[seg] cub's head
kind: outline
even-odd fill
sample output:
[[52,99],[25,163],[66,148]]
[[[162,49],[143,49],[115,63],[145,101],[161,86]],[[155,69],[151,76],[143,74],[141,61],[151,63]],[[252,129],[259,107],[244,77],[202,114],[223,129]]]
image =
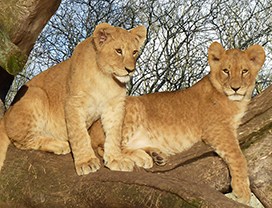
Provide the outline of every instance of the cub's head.
[[259,45],[254,45],[243,51],[236,49],[225,50],[218,42],[213,42],[209,48],[208,59],[211,71],[210,74],[210,79],[214,87],[219,91],[225,94],[230,100],[237,101],[248,100],[251,98],[252,92],[254,88],[255,82],[255,78],[257,74],[264,62],[265,58],[265,53],[263,48]]
[[114,27],[106,23],[103,23],[97,26],[93,34],[93,38],[96,52],[97,56],[96,57],[97,64],[100,70],[105,74],[109,74],[122,83],[128,82],[130,78],[133,74],[135,70],[136,59],[140,48],[145,39],[146,35],[146,28],[143,26],[139,26],[129,31],[126,30],[119,27]]

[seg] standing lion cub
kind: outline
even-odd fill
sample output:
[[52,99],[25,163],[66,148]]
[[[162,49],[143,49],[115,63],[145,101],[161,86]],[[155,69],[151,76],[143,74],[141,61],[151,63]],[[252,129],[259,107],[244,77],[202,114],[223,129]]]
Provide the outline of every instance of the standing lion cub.
[[87,130],[95,121],[101,118],[106,137],[104,160],[106,165],[113,170],[125,170],[133,168],[133,162],[123,157],[120,150],[121,130],[125,109],[126,85],[135,70],[135,64],[139,49],[145,39],[147,29],[143,26],[139,26],[129,31],[118,27],[113,27],[105,22],[96,27],[93,36],[81,42],[75,49],[71,58],[43,72],[24,85],[17,94],[13,103],[2,119],[0,125],[0,170],[3,164],[8,146],[11,140],[16,147],[23,149],[30,149],[50,151],[56,154],[65,154],[70,152],[70,147],[73,154],[77,175],[87,174],[93,172],[100,168],[100,160],[96,157],[91,145],[91,141],[89,136]]
[[[166,160],[166,156],[176,154],[188,149],[197,142],[202,140],[212,146],[215,150],[225,161],[228,165],[232,178],[231,184],[233,189],[233,193],[237,196],[239,201],[247,203],[250,199],[251,195],[247,173],[247,167],[246,160],[242,153],[237,140],[236,131],[240,121],[244,114],[251,97],[255,82],[255,77],[263,64],[265,59],[265,53],[262,47],[258,45],[251,46],[247,50],[243,51],[236,49],[225,50],[219,43],[215,42],[210,46],[208,54],[208,59],[211,70],[209,74],[189,89],[171,92],[161,92],[149,94],[137,97],[127,97],[126,102],[126,113],[123,126],[123,134],[121,147],[125,158],[133,160],[139,167],[150,168],[153,166],[153,161],[159,165],[165,164]],[[103,142],[103,133],[97,121],[90,130],[91,138],[95,135]]]

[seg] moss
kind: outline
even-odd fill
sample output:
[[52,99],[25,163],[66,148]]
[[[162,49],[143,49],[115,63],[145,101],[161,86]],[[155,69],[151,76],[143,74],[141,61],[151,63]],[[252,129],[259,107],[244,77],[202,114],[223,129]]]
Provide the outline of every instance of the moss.
[[191,205],[194,207],[201,207],[198,201],[197,200],[193,200],[190,204]]
[[20,72],[23,68],[27,60],[27,56],[24,52],[20,50],[18,46],[17,46],[10,40],[9,36],[6,31],[2,30],[0,26],[0,66],[6,70],[6,71],[12,75],[14,75]]
[[6,71],[11,74],[14,75],[20,72],[23,68],[27,60],[25,53],[18,51],[13,55],[9,56],[9,57],[6,64]]
[[257,142],[263,138],[268,134],[269,134],[269,130],[271,130],[272,128],[272,123],[269,124],[265,126],[257,132],[253,132],[252,134],[248,135],[240,140],[246,141],[241,144],[241,148],[243,151],[247,149],[253,144]]

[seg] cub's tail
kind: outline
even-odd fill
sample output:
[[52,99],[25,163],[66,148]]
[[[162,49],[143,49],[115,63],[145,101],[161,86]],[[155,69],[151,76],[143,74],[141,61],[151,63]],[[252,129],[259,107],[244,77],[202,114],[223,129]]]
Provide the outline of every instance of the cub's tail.
[[0,171],[2,167],[5,159],[6,158],[6,154],[9,144],[11,143],[7,135],[5,128],[4,121],[4,117],[3,117],[0,122]]

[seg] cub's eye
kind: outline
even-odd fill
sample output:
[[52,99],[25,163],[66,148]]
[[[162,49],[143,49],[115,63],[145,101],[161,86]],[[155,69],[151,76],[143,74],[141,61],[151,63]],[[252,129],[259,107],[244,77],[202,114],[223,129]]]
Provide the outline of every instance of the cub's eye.
[[133,55],[136,55],[138,52],[139,51],[135,50],[133,51]]
[[242,75],[244,75],[248,73],[248,71],[249,70],[245,69],[243,70],[242,71]]
[[229,70],[227,69],[223,69],[223,72],[228,75],[229,75]]
[[122,49],[117,49],[115,50],[117,54],[122,55]]

